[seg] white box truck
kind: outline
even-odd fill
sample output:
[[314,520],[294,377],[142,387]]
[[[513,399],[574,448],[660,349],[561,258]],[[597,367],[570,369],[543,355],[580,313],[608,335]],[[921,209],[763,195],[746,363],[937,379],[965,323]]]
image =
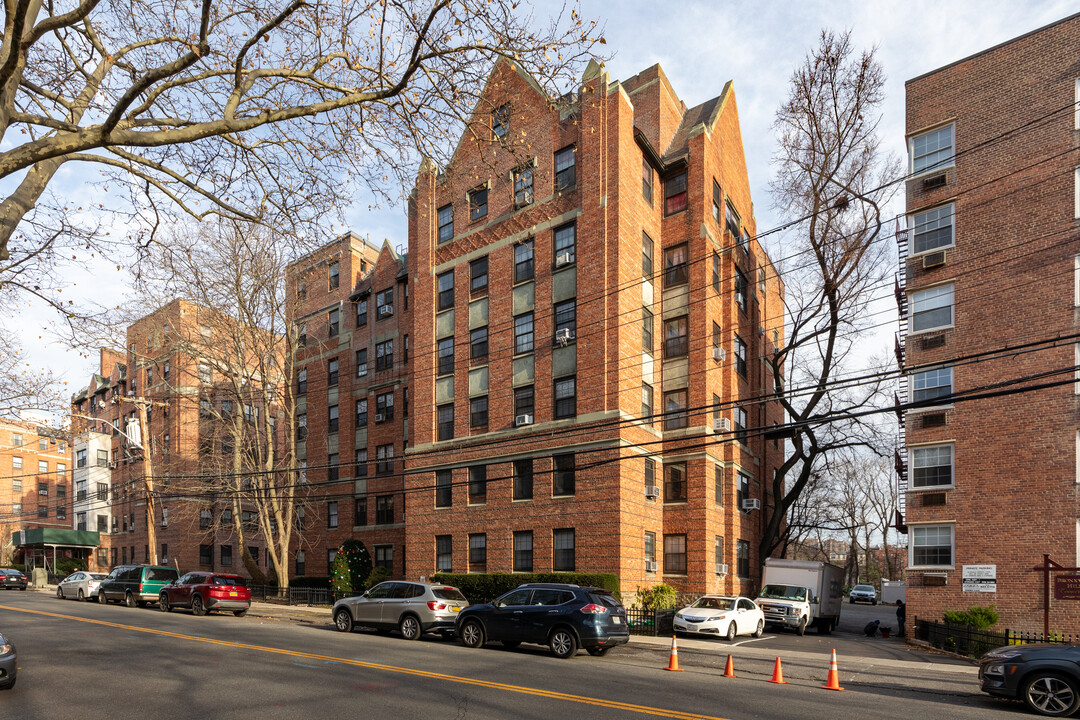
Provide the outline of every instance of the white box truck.
[[764,613],[766,626],[792,628],[801,636],[809,626],[816,627],[819,634],[828,634],[838,625],[843,601],[842,587],[843,579],[843,569],[824,562],[767,558],[765,562],[763,584],[757,603]]

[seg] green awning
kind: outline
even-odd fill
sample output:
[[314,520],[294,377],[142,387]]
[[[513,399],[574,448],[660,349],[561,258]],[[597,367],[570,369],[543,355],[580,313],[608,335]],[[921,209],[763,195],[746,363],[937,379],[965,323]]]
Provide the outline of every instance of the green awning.
[[36,528],[12,533],[12,542],[16,547],[45,546],[80,547],[96,547],[100,545],[99,535],[98,531],[90,531],[56,528]]

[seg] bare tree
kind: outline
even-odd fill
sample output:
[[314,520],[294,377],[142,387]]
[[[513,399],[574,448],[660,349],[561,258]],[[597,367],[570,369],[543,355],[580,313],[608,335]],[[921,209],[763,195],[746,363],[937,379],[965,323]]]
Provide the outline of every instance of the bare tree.
[[[234,531],[244,565],[256,582],[264,581],[263,572],[249,553],[253,534],[261,534],[279,587],[287,587],[289,557],[296,524],[296,504],[303,496],[303,476],[296,463],[295,400],[290,380],[299,337],[295,325],[287,322],[285,279],[288,246],[266,228],[232,221],[222,221],[175,229],[154,254],[153,275],[142,274],[139,285],[144,297],[157,304],[181,296],[199,307],[199,327],[178,335],[172,346],[173,351],[199,365],[208,376],[207,390],[199,396],[200,414],[211,419],[217,433],[212,441],[220,453],[203,446],[199,452],[202,471],[214,473],[216,487],[208,493],[232,510]],[[245,513],[254,513],[254,522],[244,523]]]
[[64,386],[51,370],[33,367],[26,361],[24,352],[18,347],[4,330],[0,327],[0,416],[17,417],[20,411],[29,410],[61,411],[66,405],[67,399],[62,397],[62,390]]
[[[122,263],[119,248],[143,250],[175,216],[238,218],[289,229],[287,236],[315,238],[340,231],[329,223],[351,204],[358,185],[367,187],[381,201],[403,197],[422,155],[446,165],[463,126],[487,113],[472,115],[491,66],[501,58],[514,62],[556,97],[582,61],[603,41],[596,23],[584,20],[574,5],[564,7],[559,17],[540,22],[517,0],[312,0],[227,2],[210,0],[163,5],[153,0],[9,0],[4,3],[0,67],[0,302],[5,292],[39,297],[66,315],[72,311],[53,261],[107,254]],[[92,168],[97,192],[92,205],[72,200],[72,187],[50,191],[63,168]]]
[[[874,404],[883,394],[880,382],[841,383],[843,372],[859,362],[859,331],[867,326],[867,305],[889,266],[886,244],[880,242],[883,205],[888,201],[899,162],[883,153],[877,134],[885,75],[872,50],[857,53],[847,32],[839,34],[823,31],[818,46],[793,73],[788,98],[778,111],[774,122],[780,146],[774,161],[778,173],[771,186],[779,210],[793,223],[786,247],[790,260],[779,268],[788,289],[785,298],[787,318],[785,345],[776,349],[770,359],[779,398],[791,426],[787,457],[771,480],[775,504],[766,509],[766,522],[759,548],[762,562],[785,543],[787,516],[829,455],[839,450],[872,444],[873,428],[852,413]],[[785,391],[785,382],[799,391]]]

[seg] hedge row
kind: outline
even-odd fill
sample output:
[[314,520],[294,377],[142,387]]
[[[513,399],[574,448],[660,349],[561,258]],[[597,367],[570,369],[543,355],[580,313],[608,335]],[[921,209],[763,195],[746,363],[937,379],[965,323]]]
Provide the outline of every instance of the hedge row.
[[619,590],[619,577],[613,573],[596,573],[561,572],[557,573],[503,573],[469,574],[437,573],[431,576],[431,581],[457,587],[472,604],[489,602],[524,583],[567,583],[579,585],[605,588],[617,594]]

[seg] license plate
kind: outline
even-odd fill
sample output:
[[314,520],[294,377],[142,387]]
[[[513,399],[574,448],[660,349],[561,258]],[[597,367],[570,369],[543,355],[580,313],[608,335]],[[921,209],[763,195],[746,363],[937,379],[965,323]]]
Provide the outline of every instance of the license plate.
[[229,596],[231,597],[235,597],[238,596],[238,592],[229,592]]
[[622,620],[622,618],[618,616],[614,616],[612,617],[614,624],[621,624]]
[[460,612],[460,606],[452,606],[451,608],[452,612]]

